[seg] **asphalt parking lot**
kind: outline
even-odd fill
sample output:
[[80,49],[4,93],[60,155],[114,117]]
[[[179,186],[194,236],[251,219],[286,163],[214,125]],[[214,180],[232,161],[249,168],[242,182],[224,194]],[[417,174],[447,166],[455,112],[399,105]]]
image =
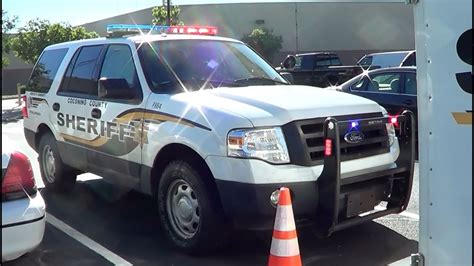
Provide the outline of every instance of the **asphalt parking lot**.
[[[226,249],[207,256],[193,257],[175,251],[167,242],[161,229],[156,209],[151,199],[140,194],[109,185],[99,177],[89,174],[78,176],[78,183],[72,192],[66,195],[42,193],[47,204],[48,220],[43,241],[36,250],[16,260],[2,264],[7,265],[110,265],[114,264],[131,265],[266,265],[270,248],[272,232],[234,232],[230,246]],[[303,265],[387,265],[418,252],[418,171],[416,170],[410,205],[406,213],[384,217],[368,223],[333,234],[330,238],[322,239],[316,238],[310,229],[298,229],[298,236]],[[2,123],[2,142],[9,141],[19,150],[27,154],[33,164],[35,175],[41,185],[37,155],[27,144],[23,136],[22,121],[13,119]]]

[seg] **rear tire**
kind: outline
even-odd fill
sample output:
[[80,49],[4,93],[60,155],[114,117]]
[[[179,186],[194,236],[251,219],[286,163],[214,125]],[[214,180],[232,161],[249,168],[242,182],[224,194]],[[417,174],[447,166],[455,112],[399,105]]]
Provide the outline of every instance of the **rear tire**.
[[42,179],[45,185],[45,189],[57,192],[66,192],[72,190],[76,182],[76,170],[64,164],[60,156],[55,139],[51,133],[46,133],[41,137],[38,150],[39,156],[39,161]]
[[164,231],[174,246],[183,251],[194,255],[206,253],[217,249],[225,244],[231,228],[226,227],[227,223],[223,212],[215,193],[216,193],[205,180],[205,171],[199,171],[188,162],[177,160],[170,163],[164,170],[160,180],[157,196],[160,218]]

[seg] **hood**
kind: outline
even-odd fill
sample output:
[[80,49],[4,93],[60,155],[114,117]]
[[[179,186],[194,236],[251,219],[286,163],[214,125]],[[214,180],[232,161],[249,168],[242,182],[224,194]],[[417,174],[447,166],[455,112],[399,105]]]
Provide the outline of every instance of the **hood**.
[[188,102],[190,101],[203,107],[227,111],[244,117],[250,120],[254,126],[263,126],[282,125],[295,120],[332,116],[363,113],[383,112],[383,108],[373,101],[357,96],[338,91],[306,86],[284,85],[277,85],[273,86],[254,86],[244,87],[220,88],[190,93],[179,94],[178,99]]

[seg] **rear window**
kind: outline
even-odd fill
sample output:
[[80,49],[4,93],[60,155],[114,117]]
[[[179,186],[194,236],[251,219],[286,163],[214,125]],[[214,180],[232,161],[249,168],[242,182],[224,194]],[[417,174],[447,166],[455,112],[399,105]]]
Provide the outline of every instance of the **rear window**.
[[66,47],[61,49],[47,50],[43,52],[35,66],[32,73],[26,90],[46,93],[48,92],[57,73],[58,69],[68,50]]

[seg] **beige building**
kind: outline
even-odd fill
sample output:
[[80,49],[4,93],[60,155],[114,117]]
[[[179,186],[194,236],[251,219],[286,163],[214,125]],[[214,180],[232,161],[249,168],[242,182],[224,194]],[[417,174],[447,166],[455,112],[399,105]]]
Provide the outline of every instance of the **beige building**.
[[[362,55],[373,52],[400,50],[411,50],[415,48],[414,33],[414,20],[412,6],[404,4],[404,0],[387,0],[383,3],[379,0],[316,0],[309,2],[303,0],[299,2],[245,3],[181,5],[181,13],[180,18],[186,25],[212,25],[218,27],[219,35],[236,39],[240,39],[257,26],[264,26],[283,38],[283,48],[273,61],[273,65],[277,66],[287,54],[317,51],[333,51],[338,53],[342,60],[343,64],[354,64]],[[127,24],[151,24],[152,18],[152,8],[145,9],[81,25],[88,30],[97,32],[102,36],[106,36],[106,25],[118,23]],[[16,87],[17,82],[25,82],[25,73],[31,71],[31,66],[24,66],[15,63],[2,70],[2,95],[6,90],[11,91],[12,84]]]
[[[363,55],[370,52],[415,49],[413,8],[402,1],[387,0],[385,4],[369,0],[333,0],[313,2],[268,3],[211,4],[193,5],[182,5],[180,18],[186,25],[214,25],[218,27],[220,36],[240,39],[258,25],[272,29],[274,34],[283,36],[283,47],[279,55],[272,63],[278,63],[287,53],[318,51],[333,51],[338,52],[344,64],[353,64]],[[89,30],[93,30],[104,36],[107,24],[122,23],[150,24],[152,20],[151,8],[81,25]]]

